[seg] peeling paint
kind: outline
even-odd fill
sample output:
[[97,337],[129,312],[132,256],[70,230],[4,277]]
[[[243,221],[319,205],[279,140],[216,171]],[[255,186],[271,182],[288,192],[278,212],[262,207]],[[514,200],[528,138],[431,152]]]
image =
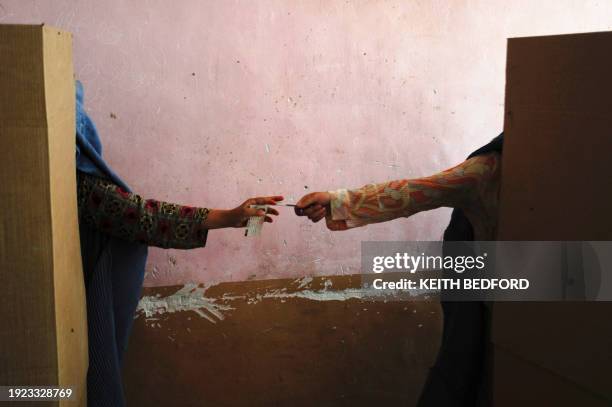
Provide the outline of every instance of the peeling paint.
[[[158,321],[160,315],[182,311],[192,311],[201,317],[206,319],[212,323],[216,323],[225,319],[224,313],[235,308],[226,303],[232,301],[245,301],[248,305],[256,304],[267,299],[273,299],[280,300],[282,304],[288,299],[299,298],[314,301],[346,301],[351,299],[366,300],[381,300],[385,302],[389,299],[398,299],[398,293],[394,291],[377,290],[371,287],[349,288],[338,290],[331,289],[333,282],[329,279],[323,280],[323,289],[306,289],[313,281],[313,277],[308,276],[294,280],[298,291],[290,291],[286,288],[270,289],[262,293],[237,295],[227,293],[217,298],[206,297],[205,293],[208,288],[192,283],[186,285],[174,293],[165,297],[157,296],[145,296],[140,300],[136,313],[136,317],[144,315],[147,321],[153,321],[152,327],[161,327]],[[411,293],[410,296],[427,295],[426,291],[418,293]],[[367,307],[362,309],[367,312]]]
[[[228,301],[237,300],[246,300],[248,304],[256,304],[265,299],[279,299],[282,301],[291,298],[300,298],[315,301],[344,301],[352,299],[367,300],[381,300],[386,302],[386,298],[393,299],[399,299],[397,292],[393,291],[378,290],[370,287],[356,288],[350,288],[339,290],[330,290],[331,284],[331,280],[325,280],[323,289],[315,290],[310,289],[288,292],[287,288],[275,289],[269,290],[261,294],[232,296],[233,295],[225,295],[221,298]],[[427,296],[428,292],[416,292],[407,294],[412,297],[424,295]],[[305,277],[294,281],[302,283],[306,281],[310,277]],[[305,283],[301,288],[306,287],[309,283]]]
[[328,278],[324,282],[324,289],[327,290],[333,286],[333,284],[332,280]]
[[139,303],[136,312],[137,316],[143,314],[148,320],[157,315],[182,311],[192,311],[213,323],[224,319],[223,311],[228,311],[234,308],[227,305],[218,303],[217,300],[205,297],[204,294],[207,288],[198,286],[197,284],[189,283],[173,294],[166,297],[152,296],[144,296]]
[[262,294],[258,294],[253,296],[226,296],[222,298],[227,300],[246,299],[248,304],[255,304],[260,302],[265,299],[280,299],[283,303],[285,299],[296,298],[300,298],[315,301],[345,301],[351,299],[361,299],[370,298],[374,296],[380,296],[380,294],[376,293],[371,289],[364,288],[337,290],[329,290],[325,289],[317,290],[304,290],[293,292],[289,292],[285,288],[270,290]]
[[313,278],[308,276],[305,276],[305,277],[295,280],[295,283],[297,283],[299,289],[303,288],[310,284],[313,280]]

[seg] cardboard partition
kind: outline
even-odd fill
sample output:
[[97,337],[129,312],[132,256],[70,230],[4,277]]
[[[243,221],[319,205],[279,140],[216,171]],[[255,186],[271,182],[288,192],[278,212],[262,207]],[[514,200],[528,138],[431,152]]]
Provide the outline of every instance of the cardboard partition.
[[493,391],[496,396],[494,407],[538,406],[573,407],[604,407],[610,404],[603,398],[593,393],[571,381],[539,365],[530,362],[505,351],[497,348],[494,355],[497,375]]
[[73,387],[78,397],[70,401],[57,401],[46,405],[86,405],[86,373],[88,364],[86,310],[79,241],[76,196],[75,140],[75,87],[72,59],[72,35],[47,26],[0,25],[0,210],[0,385]]
[[[612,160],[612,118],[610,103],[612,91],[612,32],[510,39],[508,43],[505,115],[505,133],[499,219],[498,240],[612,240],[612,215],[610,211],[612,199]],[[609,368],[612,363],[612,304],[608,303],[496,303],[493,308],[492,325],[492,339],[497,349],[502,349],[563,379],[546,386],[531,386],[532,401],[552,392],[564,394],[564,380],[572,383],[584,392],[584,401],[594,399],[612,401],[612,389]],[[496,354],[494,372],[495,405],[504,405],[505,394],[518,388],[510,377],[524,374],[527,370],[503,362]]]

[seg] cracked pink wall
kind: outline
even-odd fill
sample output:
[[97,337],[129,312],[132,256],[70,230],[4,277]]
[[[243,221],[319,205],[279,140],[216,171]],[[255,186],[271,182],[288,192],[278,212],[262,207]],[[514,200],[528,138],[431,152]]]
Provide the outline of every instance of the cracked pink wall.
[[[222,1],[32,0],[0,0],[0,23],[42,23],[74,32],[76,73],[86,86],[86,102],[103,136],[107,160],[137,192],[147,197],[213,207],[231,207],[252,195],[283,194],[292,202],[308,191],[357,186],[373,181],[427,175],[460,162],[469,152],[499,133],[502,126],[506,37],[606,30],[612,27],[612,4],[598,1],[401,1]],[[439,240],[450,211],[445,209],[358,230],[333,234],[294,216],[291,209],[281,208],[282,216],[275,225],[266,225],[261,238],[244,238],[242,230],[211,231],[207,248],[187,252],[151,249],[146,285],[158,285],[316,275],[359,273],[360,240]]]

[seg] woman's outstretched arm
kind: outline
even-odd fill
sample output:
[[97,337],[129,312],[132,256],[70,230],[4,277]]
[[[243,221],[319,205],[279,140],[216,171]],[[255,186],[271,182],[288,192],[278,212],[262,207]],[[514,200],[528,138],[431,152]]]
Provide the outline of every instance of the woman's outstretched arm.
[[500,165],[500,157],[496,152],[471,158],[456,166],[429,177],[399,180],[367,185],[357,189],[340,189],[335,191],[311,193],[303,197],[298,203],[298,207],[306,208],[305,213],[312,221],[317,222],[325,216],[327,225],[331,230],[344,230],[369,224],[387,221],[401,217],[408,217],[419,212],[440,207],[450,207],[461,208],[468,207],[480,199],[486,184],[497,178]]
[[[84,222],[110,235],[131,241],[137,241],[147,245],[165,248],[190,249],[205,246],[209,229],[232,227],[244,227],[250,216],[261,216],[265,213],[259,209],[251,208],[250,205],[273,205],[283,198],[279,196],[264,197],[250,199],[234,209],[226,210],[182,205],[149,199],[145,200],[138,195],[124,190],[112,182],[78,171],[77,176],[79,220]],[[279,215],[275,209],[269,208],[267,214]],[[272,218],[266,215],[265,222],[272,222]]]

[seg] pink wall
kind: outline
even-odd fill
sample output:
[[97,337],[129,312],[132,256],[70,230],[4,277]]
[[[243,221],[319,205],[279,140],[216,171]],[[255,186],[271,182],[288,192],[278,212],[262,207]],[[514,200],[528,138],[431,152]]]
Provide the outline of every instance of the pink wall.
[[[87,103],[105,142],[107,160],[137,192],[147,197],[213,207],[231,207],[252,195],[283,194],[292,202],[308,191],[357,186],[373,181],[426,175],[461,161],[465,155],[497,134],[502,127],[506,37],[606,30],[612,28],[612,3],[599,1],[385,1],[298,1],[104,0],[2,0],[0,8],[0,23],[45,23],[74,32],[76,73],[86,86]],[[281,209],[283,215],[275,225],[266,225],[261,238],[244,238],[242,230],[211,231],[207,248],[187,252],[152,249],[146,285],[157,285],[315,275],[358,273],[361,240],[440,239],[450,211],[444,209],[385,224],[334,234],[294,216],[291,210]]]

